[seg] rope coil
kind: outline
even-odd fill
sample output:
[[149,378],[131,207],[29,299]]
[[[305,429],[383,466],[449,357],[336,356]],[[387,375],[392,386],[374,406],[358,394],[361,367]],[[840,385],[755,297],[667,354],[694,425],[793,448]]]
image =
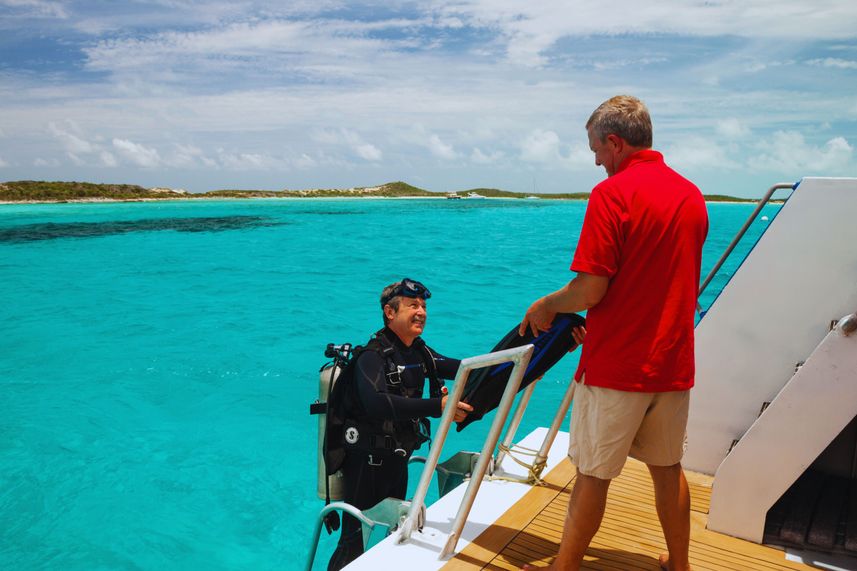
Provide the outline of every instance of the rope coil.
[[[537,450],[518,445],[506,446],[500,443],[499,449],[520,466],[527,469],[528,476],[528,480],[537,486],[543,486],[547,484],[539,477],[544,467],[544,461],[537,464],[530,464],[516,457],[515,453],[519,454],[523,456],[536,457],[539,451]],[[500,479],[504,480],[519,481],[516,479],[499,476],[495,476],[491,479]]]

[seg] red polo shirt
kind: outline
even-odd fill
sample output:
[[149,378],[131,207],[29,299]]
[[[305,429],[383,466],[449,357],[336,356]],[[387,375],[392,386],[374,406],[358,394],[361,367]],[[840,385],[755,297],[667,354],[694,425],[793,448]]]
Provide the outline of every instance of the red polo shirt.
[[610,278],[609,287],[603,299],[587,312],[587,334],[575,379],[579,381],[585,372],[585,384],[627,391],[659,392],[690,389],[694,381],[694,315],[699,284],[702,250],[708,227],[706,206],[698,188],[667,166],[660,152],[645,150],[631,155],[619,167],[616,173],[599,184],[592,191],[571,270]]

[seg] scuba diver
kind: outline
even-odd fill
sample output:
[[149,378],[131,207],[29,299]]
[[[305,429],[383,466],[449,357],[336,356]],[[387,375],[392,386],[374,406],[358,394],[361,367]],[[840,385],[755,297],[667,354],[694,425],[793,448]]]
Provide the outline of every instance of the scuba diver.
[[[447,358],[429,348],[421,338],[427,318],[426,301],[432,295],[422,283],[407,278],[384,287],[380,299],[383,314],[384,328],[374,334],[365,346],[355,349],[352,361],[337,382],[342,422],[340,446],[344,451],[341,467],[345,490],[344,501],[362,510],[370,508],[387,497],[404,499],[407,491],[408,461],[413,451],[428,439],[428,417],[440,417],[447,400],[446,390],[440,379],[454,379],[460,364],[459,360]],[[337,571],[363,553],[361,522],[344,513],[339,543],[329,562],[328,571]],[[466,403],[458,402],[455,421],[463,421],[472,407]],[[426,378],[429,380],[429,398],[422,398]],[[337,442],[329,442],[327,446],[337,446]]]

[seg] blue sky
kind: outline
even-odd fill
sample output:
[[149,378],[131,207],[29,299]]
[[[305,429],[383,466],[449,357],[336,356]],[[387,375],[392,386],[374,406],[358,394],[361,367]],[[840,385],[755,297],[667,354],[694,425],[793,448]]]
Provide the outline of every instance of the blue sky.
[[655,128],[655,145],[672,165],[707,192],[758,197],[773,183],[811,175],[857,177],[857,2],[833,0],[735,0],[635,2],[456,0],[409,2],[127,0],[123,1],[0,0],[0,180],[81,180],[175,187],[196,191],[230,188],[296,189],[370,186],[399,179],[436,192],[487,186],[523,192],[586,192],[605,175],[594,165],[583,124],[601,101],[620,92],[637,95],[649,105]]

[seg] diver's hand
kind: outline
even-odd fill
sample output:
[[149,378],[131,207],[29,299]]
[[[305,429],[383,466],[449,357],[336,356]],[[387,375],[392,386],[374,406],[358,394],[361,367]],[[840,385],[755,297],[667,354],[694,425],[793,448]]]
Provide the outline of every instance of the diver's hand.
[[[583,344],[586,333],[586,328],[582,326],[572,328],[572,335],[577,345]],[[576,346],[570,350],[570,352],[575,350]]]
[[519,330],[519,335],[523,336],[529,328],[534,336],[538,336],[540,332],[549,330],[557,312],[549,310],[546,297],[542,297],[534,302],[528,309],[523,318]]
[[[454,422],[462,422],[467,417],[468,413],[473,411],[473,407],[467,403],[462,401],[458,401],[455,413]],[[448,398],[448,395],[443,395],[441,405],[442,410],[445,410]]]

